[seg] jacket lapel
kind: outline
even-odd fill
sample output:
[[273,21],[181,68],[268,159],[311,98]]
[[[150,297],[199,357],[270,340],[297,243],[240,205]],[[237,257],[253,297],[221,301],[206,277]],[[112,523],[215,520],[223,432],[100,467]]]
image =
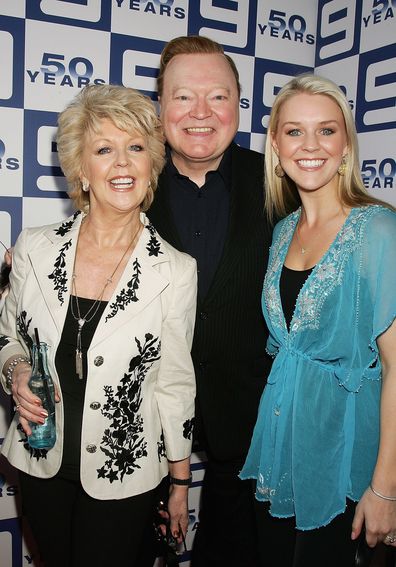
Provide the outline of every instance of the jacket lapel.
[[91,346],[95,346],[116,331],[123,325],[141,313],[169,284],[169,279],[158,270],[158,265],[169,262],[169,256],[164,244],[156,231],[142,213],[141,218],[145,225],[141,235],[114,292],[107,305],[94,335]]
[[[98,343],[138,314],[157,296],[169,285],[169,279],[160,273],[158,265],[169,261],[168,253],[163,242],[154,228],[142,213],[141,219],[144,224],[144,229],[113,294],[106,307],[95,333],[92,344]],[[44,234],[44,243],[29,254],[32,265],[40,290],[58,331],[61,335],[67,312],[71,290],[71,279],[82,214],[78,212],[60,225],[46,230]]]
[[29,257],[42,295],[59,333],[61,333],[66,315],[69,301],[70,287],[79,230],[83,214],[79,211],[58,226],[54,226],[45,230],[43,245],[30,252]]

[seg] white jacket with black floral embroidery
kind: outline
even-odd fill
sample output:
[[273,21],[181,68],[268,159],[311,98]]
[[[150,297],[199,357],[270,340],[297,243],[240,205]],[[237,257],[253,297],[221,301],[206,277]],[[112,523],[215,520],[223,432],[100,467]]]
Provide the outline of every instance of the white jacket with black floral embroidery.
[[[195,392],[194,372],[190,354],[196,307],[196,263],[190,256],[177,251],[162,239],[142,213],[143,232],[97,327],[87,354],[88,371],[84,404],[81,443],[81,482],[87,493],[97,499],[121,499],[155,488],[168,471],[167,459],[174,461],[190,456]],[[10,291],[0,322],[0,369],[11,356],[28,353],[33,341],[35,326],[40,330],[40,339],[48,344],[48,360],[50,372],[59,388],[59,381],[54,362],[68,307],[74,258],[82,214],[78,212],[63,223],[44,227],[25,229],[21,234],[14,249]],[[15,467],[37,477],[48,478],[56,474],[61,464],[63,441],[63,404],[56,406],[57,442],[50,451],[31,449],[15,415],[2,447],[2,452]],[[6,391],[5,376],[2,372],[2,383]]]

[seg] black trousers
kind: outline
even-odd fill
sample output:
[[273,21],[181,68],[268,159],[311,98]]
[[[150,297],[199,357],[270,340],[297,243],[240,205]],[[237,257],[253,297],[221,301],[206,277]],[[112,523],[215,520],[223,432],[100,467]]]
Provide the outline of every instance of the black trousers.
[[254,497],[252,484],[248,481],[241,481],[238,476],[244,462],[221,463],[208,460],[201,495],[201,503],[199,518],[200,522],[194,540],[192,555],[191,567],[258,567],[257,537],[254,507]]
[[[152,522],[156,491],[154,490],[129,498],[118,500],[98,500],[87,495],[79,482],[56,477],[49,479],[39,479],[21,472],[20,479],[23,512],[29,523],[43,560],[45,567],[87,567],[91,565],[97,567],[140,567],[153,565],[152,550],[146,548],[152,540],[148,536],[152,531]],[[142,558],[141,553],[151,555],[150,559]]]
[[255,505],[259,537],[260,561],[260,567],[354,567],[357,542],[350,539],[351,529],[356,503],[348,501],[347,507],[344,513],[338,516],[326,526],[317,529],[304,531],[296,530],[294,518],[274,518],[268,513],[269,506],[267,502],[263,503],[256,500]]

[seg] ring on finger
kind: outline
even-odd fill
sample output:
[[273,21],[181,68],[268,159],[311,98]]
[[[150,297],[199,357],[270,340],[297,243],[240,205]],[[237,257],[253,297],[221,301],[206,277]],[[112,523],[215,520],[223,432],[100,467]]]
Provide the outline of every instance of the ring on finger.
[[389,533],[385,538],[384,542],[387,543],[392,544],[396,542],[396,534],[394,533]]
[[14,408],[16,412],[19,412],[19,408],[20,410],[21,405],[22,404],[18,403],[14,406],[16,407]]

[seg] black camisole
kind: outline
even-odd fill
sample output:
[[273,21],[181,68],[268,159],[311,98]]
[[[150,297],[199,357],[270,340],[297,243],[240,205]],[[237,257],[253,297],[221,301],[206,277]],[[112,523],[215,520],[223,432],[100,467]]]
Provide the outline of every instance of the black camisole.
[[[65,478],[78,481],[80,477],[80,451],[82,418],[87,377],[87,353],[96,329],[107,303],[106,301],[101,301],[98,310],[93,318],[85,323],[81,334],[83,370],[84,379],[80,379],[76,373],[76,366],[75,362],[78,325],[71,312],[71,304],[72,298],[70,297],[68,309],[59,345],[56,354],[55,363],[61,386],[64,409],[64,438],[63,457],[59,475]],[[81,313],[85,315],[93,304],[95,300],[84,298],[78,298]]]

